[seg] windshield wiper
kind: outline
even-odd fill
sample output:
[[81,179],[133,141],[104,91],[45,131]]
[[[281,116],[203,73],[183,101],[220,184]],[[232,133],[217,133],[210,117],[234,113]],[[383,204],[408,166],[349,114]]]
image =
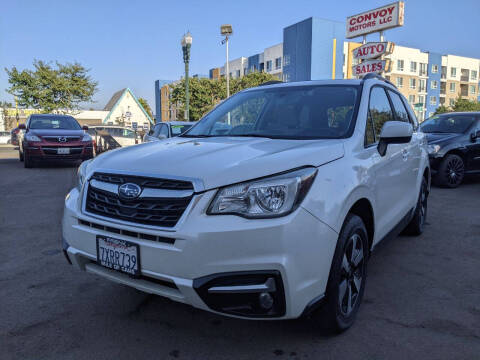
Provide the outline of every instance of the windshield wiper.
[[269,135],[265,135],[250,133],[246,133],[248,134],[227,134],[223,136],[234,137],[252,137],[267,138],[271,139],[276,138],[280,138],[275,136]]
[[204,138],[213,137],[216,135],[207,135],[203,134],[199,135],[182,134],[177,137],[194,138]]

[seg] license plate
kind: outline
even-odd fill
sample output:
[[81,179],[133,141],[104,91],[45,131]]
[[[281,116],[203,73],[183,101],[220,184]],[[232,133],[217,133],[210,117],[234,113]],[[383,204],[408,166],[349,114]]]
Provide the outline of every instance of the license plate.
[[70,148],[57,148],[57,154],[70,154]]
[[107,236],[97,235],[96,239],[97,243],[97,262],[98,264],[111,269],[126,273],[136,277],[140,275],[139,245],[128,241],[112,238]]

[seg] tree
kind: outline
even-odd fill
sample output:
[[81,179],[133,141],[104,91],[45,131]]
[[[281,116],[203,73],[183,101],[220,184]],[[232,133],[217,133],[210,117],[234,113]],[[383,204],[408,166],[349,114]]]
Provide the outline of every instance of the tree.
[[[198,121],[202,116],[213,108],[217,104],[221,101],[226,98],[226,79],[224,78],[217,80],[202,78],[189,78],[190,104],[190,121]],[[254,72],[239,78],[231,79],[230,84],[231,95],[244,89],[257,86],[269,81],[278,80],[274,75],[261,72]],[[177,116],[178,120],[184,120],[185,84],[185,78],[174,85],[170,85],[171,96],[170,100],[177,107]]]
[[78,109],[81,103],[92,101],[93,96],[97,89],[98,82],[92,80],[88,73],[90,71],[77,62],[72,63],[61,64],[57,61],[54,65],[43,61],[35,60],[33,64],[34,70],[27,69],[20,71],[14,66],[10,69],[5,68],[10,86],[7,90],[7,92],[17,97],[19,106],[40,109],[44,112],[65,111]]
[[154,119],[151,108],[148,103],[146,99],[142,98],[138,98],[139,103],[140,103],[143,108],[153,120],[153,117]]
[[434,114],[439,114],[449,112],[461,112],[476,111],[480,111],[480,102],[475,100],[471,100],[464,98],[460,97],[458,98],[457,98],[453,105],[449,108],[444,105],[439,106],[436,110]]

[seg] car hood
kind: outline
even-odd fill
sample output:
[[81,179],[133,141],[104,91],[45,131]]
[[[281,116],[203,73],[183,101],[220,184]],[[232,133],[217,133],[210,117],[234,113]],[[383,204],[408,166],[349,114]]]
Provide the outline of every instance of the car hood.
[[40,137],[45,136],[81,136],[84,134],[84,130],[80,129],[81,130],[77,130],[55,129],[29,129],[29,134],[40,136]]
[[124,172],[147,174],[153,176],[184,177],[195,178],[203,182],[204,189],[211,189],[239,182],[266,176],[305,166],[319,166],[340,158],[344,155],[343,140],[287,140],[259,138],[229,137],[200,138],[196,139],[176,137],[160,141],[146,143],[127,148],[123,148],[104,153],[93,160],[87,167],[87,177],[95,171]]
[[426,133],[428,144],[438,144],[461,136],[463,134],[453,133]]

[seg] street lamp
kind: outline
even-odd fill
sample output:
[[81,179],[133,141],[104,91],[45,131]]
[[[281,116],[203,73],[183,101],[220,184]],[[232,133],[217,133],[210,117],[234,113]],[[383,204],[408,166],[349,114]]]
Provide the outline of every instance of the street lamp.
[[181,42],[183,53],[183,58],[185,65],[185,82],[186,100],[185,117],[186,121],[189,121],[189,68],[190,54],[190,50],[192,42],[192,37],[189,31],[183,36]]
[[222,44],[226,43],[226,65],[225,70],[226,74],[227,99],[228,98],[230,94],[229,83],[229,51],[228,42],[229,36],[233,36],[233,30],[231,25],[229,24],[223,24],[225,25],[221,25],[221,35],[225,36],[225,40],[222,40]]

